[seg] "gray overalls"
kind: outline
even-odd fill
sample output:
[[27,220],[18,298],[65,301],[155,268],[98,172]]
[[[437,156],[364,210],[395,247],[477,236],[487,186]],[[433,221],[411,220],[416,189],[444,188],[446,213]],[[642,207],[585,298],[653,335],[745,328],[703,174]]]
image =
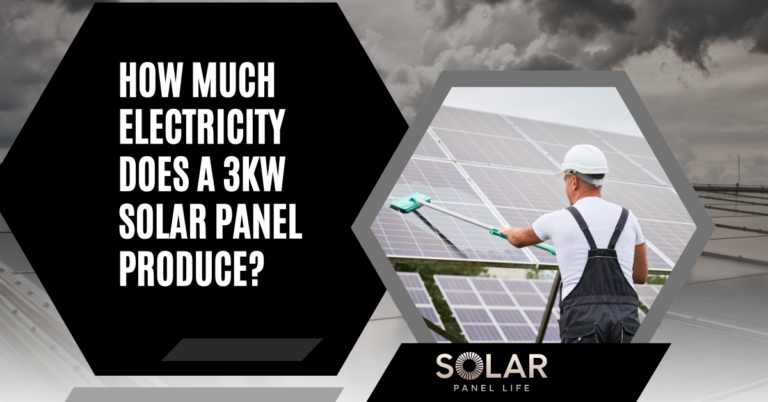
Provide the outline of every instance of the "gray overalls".
[[628,283],[623,273],[616,253],[615,246],[627,220],[629,211],[624,207],[607,249],[598,249],[586,223],[577,209],[571,206],[566,209],[573,215],[588,241],[590,248],[586,265],[580,281],[564,300],[562,297],[562,285],[561,283],[560,317],[559,324],[562,343],[630,343],[639,326],[638,311],[638,296],[632,285]]

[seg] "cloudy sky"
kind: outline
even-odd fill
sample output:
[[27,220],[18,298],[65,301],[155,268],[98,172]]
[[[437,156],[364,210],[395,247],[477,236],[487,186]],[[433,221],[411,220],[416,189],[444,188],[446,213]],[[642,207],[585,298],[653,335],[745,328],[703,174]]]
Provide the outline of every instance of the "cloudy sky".
[[[748,0],[692,0],[681,2],[661,0],[478,0],[392,0],[382,1],[340,0],[340,5],[408,122],[412,119],[442,69],[625,69],[690,179],[698,183],[736,183],[736,155],[741,155],[742,184],[768,184],[768,32],[768,2]],[[89,10],[90,2],[78,0],[0,1],[0,159],[4,156]]]

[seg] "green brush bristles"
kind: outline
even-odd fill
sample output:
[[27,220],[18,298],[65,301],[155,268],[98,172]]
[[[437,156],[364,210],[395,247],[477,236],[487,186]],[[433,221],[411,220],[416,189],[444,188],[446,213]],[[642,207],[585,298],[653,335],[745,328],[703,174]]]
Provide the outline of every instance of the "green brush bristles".
[[413,200],[415,199],[419,199],[426,202],[431,202],[431,197],[429,197],[419,193],[414,193],[390,203],[391,206],[404,212],[409,212],[421,206],[421,204]]

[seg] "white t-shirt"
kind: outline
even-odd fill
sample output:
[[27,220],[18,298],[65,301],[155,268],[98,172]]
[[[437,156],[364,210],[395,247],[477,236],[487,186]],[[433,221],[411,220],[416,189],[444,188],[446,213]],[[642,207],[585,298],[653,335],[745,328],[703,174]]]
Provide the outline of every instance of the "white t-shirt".
[[[589,246],[584,233],[571,213],[565,209],[542,215],[533,223],[532,227],[537,236],[544,241],[551,239],[554,246],[563,284],[562,298],[565,298],[579,282],[585,268]],[[621,215],[622,207],[616,204],[611,203],[599,197],[586,197],[581,199],[574,204],[587,224],[598,249],[606,249]],[[617,242],[615,249],[624,275],[629,283],[633,284],[632,278],[635,246],[645,242],[639,223],[634,214],[630,211],[624,229]]]

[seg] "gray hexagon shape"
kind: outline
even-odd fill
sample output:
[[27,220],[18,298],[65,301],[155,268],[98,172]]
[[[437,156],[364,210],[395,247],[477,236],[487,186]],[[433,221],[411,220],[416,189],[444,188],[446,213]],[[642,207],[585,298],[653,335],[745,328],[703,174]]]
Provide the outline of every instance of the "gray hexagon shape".
[[397,150],[390,161],[352,227],[354,232],[418,342],[423,343],[435,343],[434,339],[372,231],[371,226],[385,200],[408,162],[452,87],[615,87],[663,168],[685,207],[696,225],[696,229],[635,337],[632,342],[649,343],[662,320],[715,229],[714,223],[709,217],[690,183],[626,73],[622,71],[443,71],[431,90]]

